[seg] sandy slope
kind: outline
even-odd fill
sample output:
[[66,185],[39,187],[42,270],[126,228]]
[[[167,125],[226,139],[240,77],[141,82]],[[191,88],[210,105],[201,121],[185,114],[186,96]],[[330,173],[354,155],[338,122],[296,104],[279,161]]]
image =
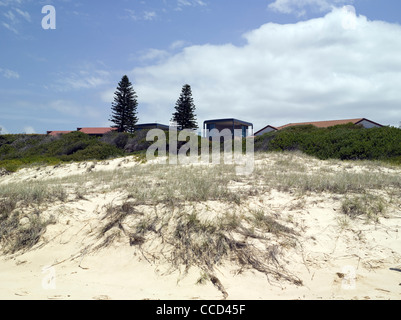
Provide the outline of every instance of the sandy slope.
[[[254,270],[246,269],[238,273],[238,268],[228,263],[217,268],[216,274],[231,299],[401,299],[401,272],[392,269],[401,269],[401,209],[397,202],[378,223],[368,222],[362,219],[350,220],[346,228],[339,227],[340,208],[333,195],[327,194],[298,195],[294,193],[273,190],[247,199],[247,206],[272,210],[279,221],[290,221],[299,233],[296,246],[289,246],[283,251],[285,267],[304,281],[302,286],[274,279]],[[99,194],[91,194],[83,199],[71,200],[52,204],[46,209],[48,214],[57,215],[57,224],[48,227],[40,242],[30,251],[0,258],[0,299],[222,299],[223,295],[210,281],[202,285],[196,284],[200,274],[196,268],[191,268],[188,275],[184,275],[166,265],[141,254],[141,250],[131,246],[124,239],[114,242],[110,247],[95,251],[89,249],[99,241],[95,231],[102,217],[102,207],[112,202],[118,202],[123,194],[113,191]],[[12,175],[0,177],[0,184],[22,181],[43,180],[75,174],[85,174],[90,167],[89,163],[65,165],[55,168],[24,169]],[[130,159],[118,159],[96,164],[96,170],[122,170],[130,166],[141,166]]]

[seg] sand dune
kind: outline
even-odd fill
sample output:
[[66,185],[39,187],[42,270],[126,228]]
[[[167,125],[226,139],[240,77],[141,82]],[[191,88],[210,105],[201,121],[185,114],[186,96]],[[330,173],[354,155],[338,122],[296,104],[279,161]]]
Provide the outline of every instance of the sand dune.
[[[296,154],[270,154],[257,156],[254,176],[238,178],[231,171],[207,172],[214,170],[212,166],[198,166],[181,169],[140,163],[131,158],[23,169],[16,173],[0,177],[0,197],[14,190],[37,186],[45,188],[62,188],[62,196],[29,203],[19,200],[13,212],[19,211],[20,224],[28,226],[34,214],[53,219],[36,244],[21,251],[4,253],[0,259],[0,299],[212,299],[396,299],[401,299],[401,169],[378,164],[322,161]],[[344,213],[345,200],[358,198],[367,203],[366,212],[352,218]],[[182,176],[193,180],[202,173],[205,179],[180,189]],[[210,243],[224,239],[224,250],[216,251],[207,246],[207,238],[212,236]],[[184,235],[192,239],[187,252],[176,244],[185,243]],[[217,256],[196,257],[199,248]],[[0,243],[4,252],[9,242],[4,238]],[[217,263],[208,267],[209,258]],[[190,230],[196,230],[196,236],[188,234]],[[209,186],[218,185],[222,187],[214,190]],[[342,174],[345,181],[336,180]],[[250,251],[247,256],[241,246]]]

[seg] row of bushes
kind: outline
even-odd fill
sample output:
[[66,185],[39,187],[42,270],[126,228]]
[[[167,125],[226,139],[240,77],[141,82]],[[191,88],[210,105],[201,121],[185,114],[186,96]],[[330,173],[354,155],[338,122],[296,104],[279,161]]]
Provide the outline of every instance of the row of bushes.
[[[55,165],[61,162],[79,161],[100,160],[132,154],[140,154],[144,155],[149,147],[153,142],[146,141],[148,130],[142,130],[133,134],[125,133],[111,132],[101,137],[93,137],[80,132],[73,132],[68,134],[56,136],[36,135],[29,135],[25,134],[17,135],[0,135],[0,167],[10,172],[16,172],[20,167],[35,164]],[[169,150],[169,133],[166,131],[166,136],[167,150]],[[187,142],[177,142],[178,149]]]
[[392,127],[388,127],[365,129],[363,127],[351,124],[347,124],[326,128],[318,128],[311,125],[291,127],[280,131],[268,133],[257,138],[255,142],[255,149],[261,151],[275,151],[298,150],[321,159],[362,160],[383,160],[397,162],[401,163],[401,129]]
[[0,167],[4,168],[8,171],[16,171],[19,167],[33,163],[38,164],[56,164],[62,162],[91,160],[94,159],[100,160],[123,155],[123,151],[115,146],[102,141],[98,138],[89,136],[80,132],[75,132],[68,134],[55,137],[40,135],[4,135],[0,136]]
[[[324,128],[318,128],[311,125],[291,127],[280,131],[268,133],[255,139],[255,151],[286,151],[297,150],[324,160],[331,158],[345,160],[384,160],[401,164],[401,129],[390,127],[367,129],[351,124]],[[43,135],[0,135],[0,168],[4,168],[8,171],[15,171],[22,166],[33,164],[56,164],[60,162],[96,160],[101,160],[136,153],[144,153],[153,142],[146,141],[147,131],[139,131],[133,134],[112,132],[100,138],[92,137],[80,132],[74,132],[56,137]],[[182,145],[186,142],[178,142],[178,150]],[[166,139],[167,145],[169,140],[168,132],[166,132]],[[200,146],[200,136],[197,144]]]

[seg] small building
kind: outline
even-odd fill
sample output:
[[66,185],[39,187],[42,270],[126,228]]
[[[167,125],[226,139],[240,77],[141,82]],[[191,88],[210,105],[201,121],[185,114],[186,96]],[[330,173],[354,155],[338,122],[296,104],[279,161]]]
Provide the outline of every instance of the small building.
[[357,119],[334,120],[328,121],[307,122],[299,123],[292,123],[288,124],[278,127],[274,127],[269,125],[260,130],[255,133],[255,136],[259,136],[269,132],[281,130],[289,127],[305,125],[312,125],[318,128],[327,128],[332,127],[338,125],[343,125],[351,123],[355,125],[360,125],[368,129],[372,128],[383,127],[384,126],[368,119],[364,118],[359,118]]
[[160,129],[166,131],[168,131],[170,126],[157,123],[148,123],[146,124],[139,124],[134,126],[135,130],[143,130]]
[[211,132],[214,128],[221,132],[226,129],[229,129],[234,137],[235,130],[241,130],[241,134],[243,138],[253,135],[253,129],[254,127],[252,123],[232,118],[227,119],[221,119],[209,120],[205,121],[203,125],[204,137],[207,138],[213,137],[213,133],[212,135]]
[[91,136],[95,136],[100,137],[112,131],[117,131],[117,128],[77,128],[77,131],[80,132],[87,134]]
[[70,133],[74,131],[47,131],[47,135],[52,136],[57,136]]
[[270,125],[267,126],[255,133],[255,136],[259,136],[264,134],[267,133],[274,131],[275,131],[279,130],[277,128]]

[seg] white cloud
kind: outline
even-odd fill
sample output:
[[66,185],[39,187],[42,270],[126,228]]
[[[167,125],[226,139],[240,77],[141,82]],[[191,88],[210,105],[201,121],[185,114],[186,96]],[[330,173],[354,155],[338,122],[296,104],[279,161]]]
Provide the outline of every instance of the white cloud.
[[18,12],[26,21],[31,22],[31,17],[29,13],[29,12],[21,10],[21,9],[16,8],[16,10],[15,8],[16,12]]
[[8,11],[3,13],[3,15],[6,19],[6,21],[3,21],[2,24],[5,28],[16,34],[19,34],[18,28],[21,24],[21,22],[19,18],[21,18],[21,17],[28,22],[32,22],[29,12],[21,10],[20,8],[14,6],[20,6],[22,3],[22,1],[17,1],[13,0],[15,1],[0,1],[0,6],[7,7],[11,7]]
[[15,14],[11,11],[7,11],[9,12],[5,12],[3,15],[9,20],[13,23],[16,23],[17,21]]
[[16,34],[19,34],[18,30],[16,28],[11,25],[7,23],[3,22],[2,25],[7,29],[12,32]]
[[25,126],[23,132],[27,134],[34,134],[36,133],[34,128],[31,126]]
[[61,100],[53,100],[40,107],[44,108],[54,110],[58,112],[62,115],[82,118],[83,119],[89,119],[94,120],[104,117],[102,111],[95,107],[87,105],[77,105],[76,103],[66,100],[59,99]]
[[114,98],[114,94],[116,90],[115,88],[113,89],[111,89],[105,90],[100,93],[100,97],[103,102],[111,104],[112,103]]
[[103,70],[94,70],[89,67],[84,67],[84,69],[79,71],[73,72],[66,74],[63,73],[58,75],[59,79],[55,81],[55,83],[49,86],[57,91],[64,92],[72,90],[91,89],[95,89],[109,83],[109,78],[110,72]]
[[190,44],[186,41],[182,40],[176,40],[178,41],[174,41],[169,47],[169,49],[173,50],[180,49]]
[[177,5],[176,10],[180,11],[183,10],[184,7],[190,7],[199,6],[203,6],[201,7],[207,6],[207,3],[201,0],[177,0]]
[[0,125],[0,134],[8,134],[9,132],[8,131],[4,126]]
[[143,19],[147,21],[151,21],[155,19],[157,16],[156,12],[152,11],[145,11],[143,14]]
[[147,21],[151,21],[155,20],[158,16],[158,14],[154,11],[144,11],[140,14],[134,10],[130,9],[124,9],[125,12],[127,12],[128,16],[123,18],[128,18],[133,20],[136,21],[140,21],[142,20]]
[[295,14],[299,16],[304,16],[307,10],[312,10],[322,12],[326,12],[331,11],[333,7],[337,7],[345,4],[349,4],[353,3],[353,0],[275,0],[273,3],[269,4],[268,8],[277,12],[287,14]]
[[102,85],[108,83],[103,78],[99,77],[92,76],[82,77],[72,76],[70,77],[62,80],[61,83],[65,84],[68,90],[69,89],[86,89],[95,88]]
[[124,9],[124,11],[128,13],[128,17],[133,20],[135,20],[135,21],[139,19],[137,14],[134,10],[130,9]]
[[16,72],[12,70],[6,69],[4,69],[0,68],[0,74],[4,76],[5,78],[10,79],[19,79],[20,77],[20,75]]
[[182,85],[189,83],[192,87],[199,120],[224,117],[234,117],[253,122],[256,130],[268,124],[279,126],[288,122],[340,119],[364,117],[385,124],[397,125],[401,117],[401,92],[398,87],[401,82],[401,26],[384,22],[370,21],[364,16],[351,16],[354,20],[350,27],[345,21],[350,18],[349,12],[339,9],[335,9],[324,17],[294,24],[284,25],[269,23],[244,35],[247,42],[245,46],[223,45],[204,45],[187,47],[177,54],[156,65],[134,69],[132,73],[137,81],[135,87],[139,98],[140,110],[149,110],[139,115],[142,121],[153,120],[155,113],[161,122],[167,123],[171,117],[175,103],[181,91]]
[[149,60],[158,61],[163,60],[169,56],[169,54],[167,51],[158,49],[150,49],[145,52],[145,53],[141,55],[139,59],[142,61],[151,61]]
[[197,6],[195,5],[202,6],[206,6],[206,3],[204,1],[200,0],[177,0],[177,5],[180,6]]
[[23,0],[1,0],[0,2],[0,6],[19,5],[21,5],[23,2]]
[[172,55],[172,51],[178,50],[183,48],[184,47],[189,44],[188,42],[181,40],[177,40],[170,44],[171,45],[167,48],[170,50],[166,50],[156,49],[152,48],[145,51],[138,57],[137,55],[131,54],[131,60],[138,59],[143,62],[145,61],[147,62],[152,61],[156,62],[160,62],[166,59]]

